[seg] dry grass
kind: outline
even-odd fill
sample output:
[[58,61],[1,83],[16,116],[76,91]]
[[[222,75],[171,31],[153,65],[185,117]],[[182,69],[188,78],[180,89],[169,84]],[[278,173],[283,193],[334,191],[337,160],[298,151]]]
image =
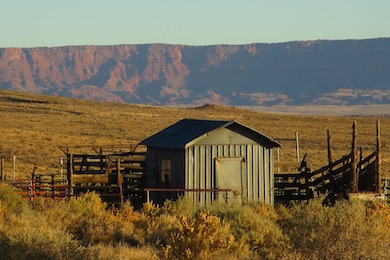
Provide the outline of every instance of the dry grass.
[[[304,153],[308,153],[309,161],[313,169],[327,164],[326,129],[330,130],[332,136],[333,158],[336,159],[350,151],[351,144],[352,122],[356,119],[358,123],[359,143],[364,149],[364,153],[368,154],[375,150],[376,138],[376,116],[366,117],[306,116],[271,114],[250,111],[232,107],[212,106],[207,106],[195,108],[173,108],[155,107],[143,105],[107,103],[20,93],[0,90],[0,156],[6,159],[5,170],[8,175],[12,173],[12,156],[64,156],[63,152],[57,147],[62,146],[87,145],[134,144],[183,118],[220,119],[235,120],[274,138],[295,138],[295,132],[299,132],[301,159]],[[383,173],[390,176],[390,118],[381,118]],[[46,173],[59,171],[59,159],[37,159],[37,172]],[[23,176],[31,174],[35,159],[27,158],[22,158],[17,161],[17,176]],[[281,142],[283,146],[281,153],[282,160],[291,160],[295,158],[295,142]]]

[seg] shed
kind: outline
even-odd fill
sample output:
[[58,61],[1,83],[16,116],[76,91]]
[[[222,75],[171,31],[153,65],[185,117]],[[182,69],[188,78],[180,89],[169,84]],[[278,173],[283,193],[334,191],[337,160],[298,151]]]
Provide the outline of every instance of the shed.
[[[274,201],[273,182],[274,182],[273,147],[280,147],[279,143],[263,134],[235,121],[227,121],[184,119],[144,140],[140,144],[147,146],[146,160],[145,187],[150,188],[177,189],[232,189],[228,197],[248,201],[258,201],[273,205]],[[216,199],[222,199],[225,195],[212,192],[201,191],[183,193],[202,205],[207,204]],[[156,192],[150,195],[157,204],[168,198],[173,199],[177,198],[177,194]]]

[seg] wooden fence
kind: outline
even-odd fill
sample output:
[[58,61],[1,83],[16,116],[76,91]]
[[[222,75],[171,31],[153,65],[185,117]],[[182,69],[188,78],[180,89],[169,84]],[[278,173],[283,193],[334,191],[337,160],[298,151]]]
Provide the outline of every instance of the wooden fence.
[[348,198],[348,194],[353,193],[366,192],[381,193],[380,164],[380,143],[379,120],[377,123],[377,139],[376,150],[364,158],[360,148],[360,157],[358,158],[356,121],[353,125],[352,150],[350,154],[344,156],[338,160],[332,161],[330,145],[330,134],[328,130],[328,154],[329,164],[317,170],[313,171],[309,168],[306,155],[305,156],[295,172],[279,172],[275,173],[275,181],[274,185],[275,193],[275,202],[284,204],[296,201],[308,200],[312,198],[317,194],[327,194],[327,200],[331,203],[340,198]]
[[383,192],[385,201],[386,201],[387,205],[390,205],[390,178],[383,178],[382,181]]
[[128,200],[134,207],[141,207],[144,201],[143,178],[145,156],[145,152],[132,149],[126,152],[118,151],[105,154],[102,149],[93,149],[96,153],[72,153],[70,148],[66,148],[66,175],[56,174],[35,174],[35,168],[29,178],[3,182],[14,189],[25,199],[33,202],[36,198],[41,197],[47,200],[55,200],[68,199],[71,197],[76,197],[87,192],[94,192],[100,195],[102,201],[111,204],[120,204]]
[[33,174],[27,179],[23,179],[8,181],[5,183],[16,189],[16,193],[21,195],[23,199],[33,202],[36,198],[40,197],[46,200],[61,200],[69,198],[69,192],[66,179],[63,179],[60,174]]
[[130,201],[133,206],[137,207],[141,207],[144,201],[143,184],[145,157],[145,151],[134,149],[124,153],[116,153],[104,154],[101,149],[97,154],[87,154],[67,153],[67,179],[69,187],[70,196],[77,196],[89,191],[93,191],[100,195],[103,201],[109,204],[120,204],[126,201]]

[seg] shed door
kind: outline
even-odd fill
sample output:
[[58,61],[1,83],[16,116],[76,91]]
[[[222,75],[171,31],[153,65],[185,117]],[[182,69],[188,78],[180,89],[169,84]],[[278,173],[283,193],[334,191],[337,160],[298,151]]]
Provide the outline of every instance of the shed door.
[[[233,191],[229,193],[229,200],[232,195],[236,198],[241,198],[245,187],[244,186],[245,181],[243,173],[244,173],[243,166],[244,168],[244,158],[240,157],[235,157],[233,158],[216,158],[215,161],[216,170],[215,174],[216,178],[216,188],[221,189],[230,189]],[[219,195],[220,200],[223,196]]]

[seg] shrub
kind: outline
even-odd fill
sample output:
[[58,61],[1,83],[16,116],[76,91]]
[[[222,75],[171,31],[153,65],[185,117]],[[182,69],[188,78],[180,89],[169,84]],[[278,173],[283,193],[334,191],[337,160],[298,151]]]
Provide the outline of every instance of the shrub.
[[219,217],[228,223],[229,223],[231,231],[235,239],[234,248],[235,253],[242,258],[246,257],[247,258],[258,257],[266,259],[272,259],[283,258],[288,254],[289,250],[288,238],[283,233],[276,223],[277,215],[271,207],[263,204],[255,203],[244,205],[236,203],[215,203],[209,208],[211,213]]
[[123,242],[132,245],[144,244],[145,236],[142,229],[135,229],[134,222],[142,220],[142,214],[133,211],[132,207],[128,204],[119,210],[115,208],[107,209],[107,205],[102,202],[98,194],[92,193],[86,193],[76,198],[72,198],[69,202],[60,202],[55,206],[44,209],[44,214],[48,215],[53,223],[59,224],[70,233],[85,246],[96,244],[106,244]]
[[184,215],[180,215],[180,227],[176,230],[172,230],[168,239],[163,247],[163,256],[168,259],[189,259],[200,258],[202,259],[210,257],[210,255],[217,253],[227,253],[234,240],[233,236],[230,234],[229,225],[220,220],[220,218],[212,215],[206,211],[202,211],[194,217],[188,217]]
[[51,225],[46,221],[46,217],[27,208],[18,214],[9,211],[2,214],[0,221],[0,247],[2,259],[85,259],[88,255],[88,250],[80,246],[78,241],[74,240],[72,236],[64,230],[60,228]]
[[194,204],[192,201],[184,198],[181,198],[175,202],[168,200],[160,207],[151,203],[145,203],[141,211],[144,217],[143,221],[138,221],[134,224],[136,225],[136,229],[140,228],[144,230],[146,237],[147,242],[152,243],[157,243],[166,244],[167,240],[170,236],[171,230],[177,230],[181,228],[180,220],[180,216],[183,215],[192,218],[195,214],[198,208]]
[[22,208],[25,204],[21,196],[16,193],[15,193],[13,189],[5,186],[0,185],[0,203],[9,210],[13,212],[21,212]]
[[157,251],[149,246],[140,247],[134,248],[136,247],[131,247],[125,244],[109,245],[99,244],[91,247],[91,251],[93,252],[93,259],[104,260],[118,259],[137,260],[142,259],[155,260],[159,259],[157,255]]
[[369,208],[362,201],[347,201],[337,202],[334,206],[330,207],[323,205],[321,199],[315,199],[306,204],[296,204],[289,210],[289,214],[285,214],[280,223],[284,231],[289,237],[296,253],[307,259],[359,259],[363,258],[372,259],[385,259],[389,252],[390,238],[389,225],[386,224],[386,217],[382,214],[371,214]]

